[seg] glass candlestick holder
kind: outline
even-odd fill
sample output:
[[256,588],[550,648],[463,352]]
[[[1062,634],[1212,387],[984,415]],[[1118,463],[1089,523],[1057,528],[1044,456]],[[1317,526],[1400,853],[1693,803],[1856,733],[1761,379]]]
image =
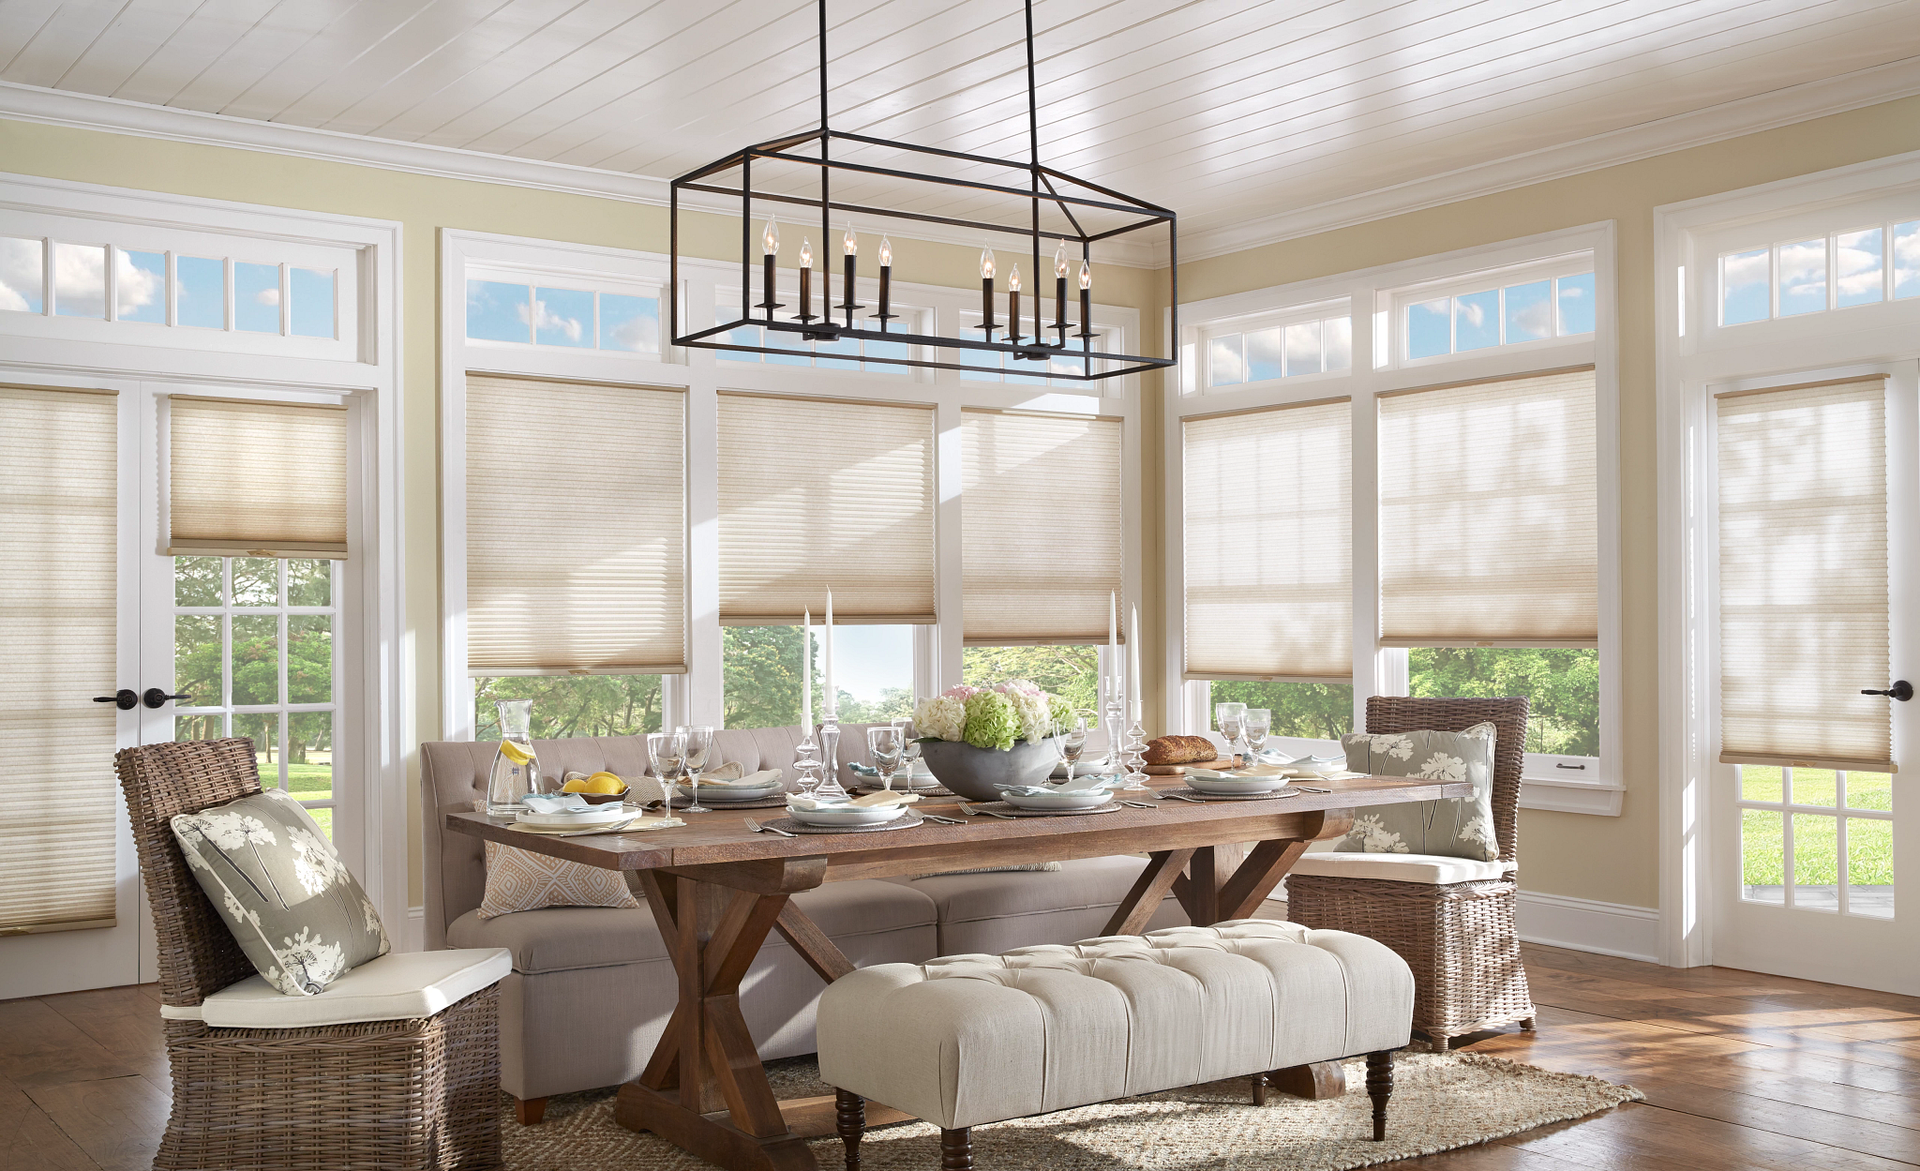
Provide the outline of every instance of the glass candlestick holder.
[[839,765],[837,751],[840,730],[837,720],[837,713],[829,712],[822,723],[819,732],[821,748],[821,765],[824,771],[824,778],[814,793],[815,799],[830,800],[845,800],[851,798],[839,779]]
[[1129,726],[1124,736],[1121,759],[1125,763],[1127,784],[1122,786],[1122,790],[1135,791],[1148,789],[1147,776],[1143,768],[1146,740],[1142,719],[1143,713],[1143,702],[1136,700],[1129,704]]

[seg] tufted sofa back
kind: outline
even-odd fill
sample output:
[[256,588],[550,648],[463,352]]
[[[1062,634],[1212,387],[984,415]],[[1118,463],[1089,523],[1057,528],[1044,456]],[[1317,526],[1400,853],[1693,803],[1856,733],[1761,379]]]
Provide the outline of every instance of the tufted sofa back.
[[[444,947],[448,923],[481,904],[485,885],[484,855],[482,841],[465,834],[447,834],[442,823],[446,812],[472,810],[484,796],[497,743],[490,742],[428,742],[421,746],[421,775],[425,944],[430,950]],[[633,781],[649,774],[644,735],[612,737],[584,737],[534,741],[543,777],[558,778],[568,771],[611,771]],[[712,766],[738,761],[746,772],[778,767],[792,787],[794,751],[801,738],[800,726],[718,730]],[[857,779],[844,767],[851,763],[871,764],[866,742],[867,724],[841,724],[839,747],[843,783],[850,785]],[[635,787],[658,789],[650,780]]]

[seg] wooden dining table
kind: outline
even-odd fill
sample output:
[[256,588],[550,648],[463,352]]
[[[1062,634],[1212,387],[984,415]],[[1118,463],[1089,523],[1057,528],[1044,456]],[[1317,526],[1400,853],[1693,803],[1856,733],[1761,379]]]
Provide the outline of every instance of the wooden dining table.
[[[629,873],[658,925],[678,979],[678,1004],[643,1074],[619,1089],[615,1118],[627,1128],[650,1131],[729,1171],[818,1171],[806,1139],[834,1132],[834,1098],[776,1099],[740,1009],[741,982],[770,931],[778,931],[823,980],[831,983],[855,967],[790,897],[828,882],[924,874],[945,870],[1142,853],[1151,861],[1109,918],[1103,935],[1138,933],[1171,892],[1196,926],[1252,916],[1313,841],[1344,837],[1362,807],[1471,796],[1467,783],[1372,776],[1314,783],[1326,794],[1294,790],[1283,798],[1194,803],[1156,796],[1185,786],[1179,777],[1149,777],[1155,794],[1120,793],[1152,804],[1109,813],[1003,819],[984,815],[881,832],[784,836],[748,830],[745,817],[779,817],[779,810],[723,811],[685,816],[684,827],[563,838],[520,831],[478,813],[448,813],[447,829],[546,855]],[[961,818],[957,798],[926,798],[914,810]],[[905,1115],[870,1104],[869,1126],[904,1120]],[[1301,1085],[1326,1084],[1327,1070],[1301,1070]]]

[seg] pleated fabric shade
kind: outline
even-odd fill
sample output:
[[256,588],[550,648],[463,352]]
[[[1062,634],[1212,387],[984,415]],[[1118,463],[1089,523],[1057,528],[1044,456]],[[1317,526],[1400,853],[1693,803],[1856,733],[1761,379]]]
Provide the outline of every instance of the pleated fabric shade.
[[1592,368],[1384,395],[1379,400],[1379,537],[1381,588],[1381,643],[1387,646],[1597,646],[1599,629],[1595,379]]
[[467,378],[467,595],[468,669],[475,675],[589,673],[678,673],[687,668],[685,449],[685,393],[678,390],[470,374]]
[[1717,397],[1719,528],[1721,762],[1893,771],[1889,699],[1858,694],[1863,687],[1884,688],[1889,678],[1889,585],[1885,381],[1878,377]]
[[829,587],[833,590],[836,622],[879,624],[930,624],[936,621],[934,519],[934,414],[930,407],[722,392],[719,396],[719,610],[722,623],[737,625],[797,625],[805,607],[819,620]]
[[1352,674],[1351,402],[1345,398],[1186,420],[1184,427],[1184,478],[1185,674],[1188,679],[1278,679],[1346,682]]
[[117,678],[117,400],[112,394],[0,387],[0,432],[8,444],[0,465],[0,547],[7,551],[4,588],[0,588],[0,819],[0,931],[34,931],[109,926],[115,922],[116,709],[90,698],[115,691]]
[[344,559],[348,556],[347,410],[338,406],[214,399],[177,395],[169,396],[169,555],[233,555]]
[[1119,419],[969,410],[962,411],[962,472],[964,638],[969,645],[1092,644],[1106,639],[1110,596],[1123,591],[1122,431]]

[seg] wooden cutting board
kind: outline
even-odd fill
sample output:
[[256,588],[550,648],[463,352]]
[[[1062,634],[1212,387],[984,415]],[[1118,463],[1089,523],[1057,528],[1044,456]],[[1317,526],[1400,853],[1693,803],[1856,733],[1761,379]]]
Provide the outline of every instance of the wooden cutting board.
[[1217,759],[1210,761],[1194,762],[1178,765],[1144,765],[1143,770],[1147,775],[1164,776],[1184,776],[1188,768],[1200,768],[1218,770],[1229,770],[1239,767],[1238,757],[1227,759]]

